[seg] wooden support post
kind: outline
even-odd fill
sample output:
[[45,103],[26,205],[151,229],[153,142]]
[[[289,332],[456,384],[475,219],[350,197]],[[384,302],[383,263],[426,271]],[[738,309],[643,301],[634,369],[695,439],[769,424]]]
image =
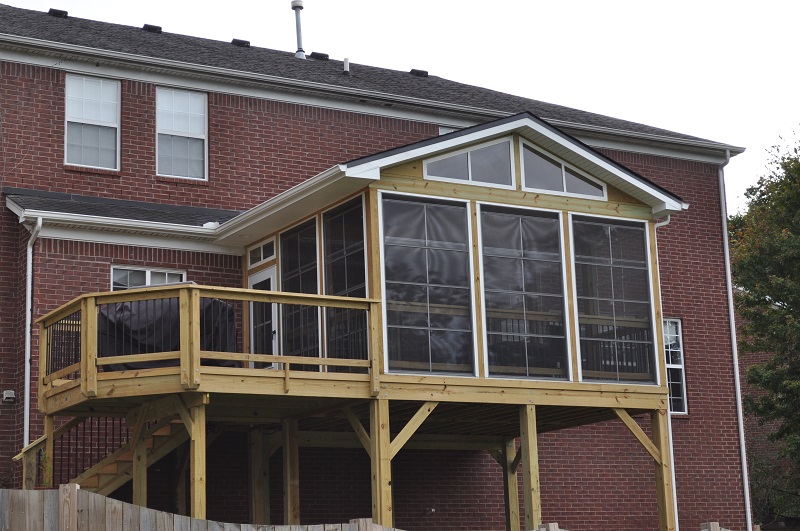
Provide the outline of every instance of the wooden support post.
[[391,465],[390,452],[391,438],[389,420],[389,400],[377,399],[370,402],[370,449],[372,480],[372,519],[376,524],[388,527],[393,527],[392,488]]
[[191,518],[205,519],[206,513],[206,411],[204,403],[191,408],[192,426],[190,443],[190,486],[191,508]]
[[54,453],[54,417],[51,415],[46,415],[44,421],[45,451],[43,465],[43,482],[42,486],[49,488],[53,487]]
[[269,457],[265,445],[265,434],[263,430],[255,429],[249,433],[250,475],[250,523],[268,525],[270,520],[269,461]]
[[520,427],[521,451],[523,467],[523,474],[526,530],[538,529],[542,522],[542,514],[540,492],[538,454],[538,444],[536,414],[536,405],[525,405],[520,407]]
[[180,325],[180,358],[181,380],[182,386],[186,389],[197,389],[200,383],[199,336],[199,290],[191,288],[181,288],[179,299],[181,320]]
[[664,409],[651,411],[651,420],[653,436],[653,440],[660,454],[660,463],[654,459],[659,519],[659,531],[675,531],[677,519],[675,512],[675,504],[672,480],[672,465],[671,458],[668,410]]
[[143,507],[147,507],[147,447],[146,445],[147,437],[143,436],[144,427],[149,409],[149,404],[145,404],[139,408],[131,439],[132,461],[132,503]]
[[38,394],[37,401],[39,410],[47,414],[45,404],[44,395],[46,391],[52,388],[52,383],[44,383],[44,377],[48,375],[49,353],[48,344],[50,340],[48,330],[43,321],[39,325],[39,358],[38,362],[39,366],[38,383]]
[[299,455],[298,432],[298,424],[296,419],[286,419],[282,421],[283,431],[283,477],[284,499],[284,523],[287,525],[298,525],[300,520],[299,475]]
[[81,339],[81,388],[84,395],[88,397],[93,397],[97,395],[97,309],[95,297],[86,297],[82,302],[81,308],[82,316]]
[[382,312],[381,307],[379,303],[371,303],[369,313],[369,339],[370,379],[370,388],[372,396],[377,396],[380,391],[380,376],[383,359],[383,335]]
[[502,455],[502,462],[500,463],[503,469],[506,528],[507,531],[520,531],[520,523],[518,481],[517,470],[519,462],[516,458],[518,452],[515,439],[511,439],[506,440]]

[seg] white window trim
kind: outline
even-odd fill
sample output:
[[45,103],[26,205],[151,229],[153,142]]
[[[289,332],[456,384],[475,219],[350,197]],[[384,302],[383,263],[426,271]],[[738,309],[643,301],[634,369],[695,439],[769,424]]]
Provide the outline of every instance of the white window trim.
[[478,237],[479,265],[481,273],[481,278],[485,278],[483,258],[483,240],[481,218],[484,206],[493,206],[515,210],[526,210],[534,213],[539,212],[554,213],[558,215],[559,226],[561,271],[563,291],[562,295],[564,307],[564,321],[567,359],[567,379],[540,378],[534,377],[518,377],[503,375],[491,375],[489,367],[487,340],[487,317],[484,285],[481,282],[480,298],[484,339],[482,356],[487,378],[506,380],[538,381],[567,382],[573,382],[573,355],[571,331],[571,325],[572,317],[569,311],[568,296],[568,284],[566,262],[566,245],[563,232],[563,212],[558,210],[543,209],[489,202],[477,202],[478,218]]
[[[514,162],[514,149],[512,137],[504,137],[492,141],[479,144],[455,151],[452,151],[423,161],[423,178],[427,180],[493,188],[515,190],[517,181],[516,174],[516,166]],[[511,185],[503,185],[472,180],[472,172],[471,159],[468,155],[468,166],[469,180],[453,179],[429,175],[428,170],[428,165],[434,162],[479,149],[502,143],[508,141],[509,149],[509,158],[511,177]]]
[[113,291],[113,274],[115,270],[145,271],[146,277],[146,282],[144,286],[138,286],[135,288],[144,287],[148,287],[152,286],[151,281],[151,277],[152,273],[157,273],[180,274],[184,277],[182,282],[187,282],[187,274],[186,270],[163,268],[154,268],[142,266],[126,265],[119,265],[113,264],[110,269],[110,284],[109,291]]
[[[65,78],[64,89],[64,164],[68,166],[81,167],[110,171],[120,171],[121,165],[121,81],[117,79],[113,79],[102,77],[68,73]],[[116,154],[115,167],[111,168],[100,166],[94,166],[68,162],[68,151],[67,130],[69,121],[67,110],[67,101],[68,97],[67,90],[67,79],[71,77],[76,78],[92,78],[115,83],[117,91],[117,100],[116,119],[115,123],[98,120],[91,120],[83,119],[79,121],[72,121],[76,123],[116,128]]]
[[[156,87],[156,99],[155,103],[156,121],[155,152],[155,157],[156,175],[160,177],[165,177],[198,182],[208,181],[209,177],[209,159],[208,154],[209,150],[208,131],[208,94],[205,92],[174,87],[164,86]],[[157,115],[158,113],[158,103],[159,93],[165,91],[180,92],[200,94],[204,99],[204,135],[199,135],[181,131],[176,131],[169,129],[163,129],[159,127]],[[159,170],[159,148],[158,135],[161,134],[189,138],[202,139],[204,150],[204,174],[203,178],[188,177],[162,173]]]
[[571,267],[571,280],[573,288],[572,300],[573,304],[576,329],[576,334],[578,382],[584,383],[582,371],[582,363],[578,314],[578,302],[575,260],[575,248],[573,224],[573,216],[594,218],[612,221],[626,221],[639,223],[644,226],[646,258],[648,277],[648,291],[650,299],[650,306],[651,332],[653,339],[655,381],[639,383],[634,381],[615,381],[589,380],[588,383],[607,384],[621,384],[627,386],[660,386],[666,375],[661,375],[660,369],[661,365],[659,355],[663,355],[663,352],[659,353],[658,348],[663,345],[663,339],[656,338],[656,307],[653,289],[653,265],[650,251],[651,247],[650,233],[647,221],[640,219],[590,214],[579,212],[569,212],[569,221],[568,226],[569,234],[568,243],[570,247]]
[[[546,151],[532,143],[520,138],[520,144],[519,148],[520,158],[520,169],[522,190],[552,195],[571,197],[600,201],[608,201],[608,191],[606,183],[605,183],[570,164],[567,163],[560,158]],[[525,146],[561,164],[562,182],[563,190],[552,190],[528,187],[525,184],[524,150]],[[566,167],[590,181],[602,187],[603,196],[597,196],[582,194],[571,193],[566,191]]]
[[[380,267],[380,282],[382,293],[386,293],[384,238],[383,209],[383,198],[385,194],[393,196],[464,204],[466,205],[467,217],[469,268],[470,279],[475,279],[473,250],[472,223],[473,212],[471,205],[471,201],[431,195],[409,193],[385,192],[379,189],[377,198],[378,208],[379,232],[378,236]],[[475,302],[475,282],[473,281],[470,288],[471,292],[471,316],[473,343],[473,374],[445,374],[449,378],[475,378],[479,376],[478,357],[478,339],[477,320]],[[387,304],[381,304],[383,324],[383,365],[385,374],[407,374],[415,376],[434,377],[440,377],[444,374],[434,372],[424,373],[394,370],[390,370],[388,354],[389,355],[387,325]]]
[[[673,322],[677,323],[678,329],[678,336],[680,343],[681,364],[670,364],[667,359],[666,346],[666,341],[664,341],[663,355],[664,355],[666,369],[680,369],[681,375],[681,380],[682,398],[684,406],[684,411],[673,411],[671,404],[671,392],[668,398],[669,402],[669,411],[671,415],[688,415],[689,411],[688,407],[686,381],[685,356],[685,347],[683,338],[682,323],[682,319],[672,318],[664,318],[662,326],[669,322]],[[669,383],[668,375],[665,375],[665,383]],[[667,330],[664,325],[664,330]]]
[[[277,255],[277,240],[275,236],[262,241],[256,245],[251,246],[246,249],[246,258],[248,265],[248,269],[251,269],[268,261],[276,259]],[[261,249],[261,259],[255,262],[250,263],[250,253],[256,249]],[[273,244],[273,252],[271,256],[264,257],[263,252],[263,247],[272,241]]]

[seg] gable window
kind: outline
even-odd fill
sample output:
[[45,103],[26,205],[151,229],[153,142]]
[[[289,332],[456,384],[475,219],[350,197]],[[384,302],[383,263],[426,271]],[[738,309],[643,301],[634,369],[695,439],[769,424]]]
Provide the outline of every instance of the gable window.
[[390,370],[474,374],[474,361],[468,210],[466,204],[385,195],[382,202],[384,264],[388,365]]
[[573,220],[574,261],[582,374],[583,380],[602,380],[643,382],[656,382],[655,364],[646,235],[644,223],[608,220],[574,215]]
[[430,159],[424,162],[424,169],[425,177],[429,179],[478,184],[484,184],[496,187],[513,188],[511,141],[506,139],[498,142],[483,145],[467,150]]
[[115,170],[119,169],[119,119],[120,85],[119,81],[69,74],[66,78],[66,139],[65,160],[67,164]]
[[559,192],[571,195],[599,198],[605,198],[605,189],[603,184],[562,163],[527,144],[522,143],[522,163],[525,189]]
[[[317,244],[316,221],[312,219],[280,235],[280,256],[281,290],[286,292],[318,294]],[[284,355],[319,357],[319,313],[317,307],[285,304],[282,308],[282,342]]]
[[481,228],[486,329],[489,372],[493,375],[557,378],[567,378],[568,371],[562,274],[560,217],[555,213],[537,212],[481,207]]
[[685,377],[681,321],[677,319],[664,319],[663,324],[664,340],[666,361],[667,377],[667,383],[669,391],[669,407],[671,413],[687,413]]
[[181,177],[204,180],[206,176],[206,151],[207,122],[206,118],[207,98],[204,93],[158,87],[156,92],[157,122],[157,175]]
[[163,269],[159,269],[128,267],[112,266],[112,291],[120,291],[135,288],[184,282],[186,278],[186,273],[182,271]]

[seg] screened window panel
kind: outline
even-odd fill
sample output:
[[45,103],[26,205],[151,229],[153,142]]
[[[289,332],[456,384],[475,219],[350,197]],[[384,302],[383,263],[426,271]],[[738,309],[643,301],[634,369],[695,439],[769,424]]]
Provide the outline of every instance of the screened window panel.
[[[280,238],[281,284],[281,291],[314,294],[318,293],[316,249],[316,223],[312,220],[282,234]],[[319,310],[315,307],[284,304],[282,308],[282,341],[284,354],[298,356],[319,357]],[[313,248],[314,252],[308,250]],[[313,370],[317,370],[315,365]]]
[[549,158],[527,146],[523,144],[524,184],[528,188],[557,191],[564,191],[562,168],[561,164]]

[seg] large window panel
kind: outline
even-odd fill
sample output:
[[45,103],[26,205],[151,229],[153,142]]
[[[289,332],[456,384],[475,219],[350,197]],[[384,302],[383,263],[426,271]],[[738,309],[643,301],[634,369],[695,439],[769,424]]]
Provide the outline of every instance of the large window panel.
[[201,93],[158,87],[156,94],[157,147],[158,151],[157,174],[162,175],[198,179],[206,179],[206,95]]
[[[315,220],[311,220],[280,235],[281,290],[287,292],[318,294],[317,246],[316,225]],[[313,357],[319,357],[319,312],[317,307],[287,304],[282,306],[282,350],[285,355]]]
[[525,189],[549,191],[596,198],[604,198],[605,194],[604,186],[598,181],[593,180],[527,144],[523,143],[522,148],[523,180]]
[[493,143],[450,155],[446,155],[424,163],[426,178],[459,181],[470,183],[509,188],[513,186],[512,158],[510,139]]
[[68,164],[115,170],[119,169],[118,160],[120,85],[119,81],[70,74],[66,78],[66,142],[65,159]]
[[654,382],[656,373],[650,293],[650,278],[647,257],[646,227],[644,223],[606,220],[579,216],[574,216],[573,221],[574,258],[582,372],[583,380],[599,380],[643,382]]
[[468,222],[467,205],[388,196],[382,202],[387,341],[390,370],[450,373],[474,373],[474,356]]
[[483,245],[483,270],[489,375],[546,378],[567,378],[568,370],[562,274],[560,221],[557,214],[483,207],[481,211],[481,230]]

